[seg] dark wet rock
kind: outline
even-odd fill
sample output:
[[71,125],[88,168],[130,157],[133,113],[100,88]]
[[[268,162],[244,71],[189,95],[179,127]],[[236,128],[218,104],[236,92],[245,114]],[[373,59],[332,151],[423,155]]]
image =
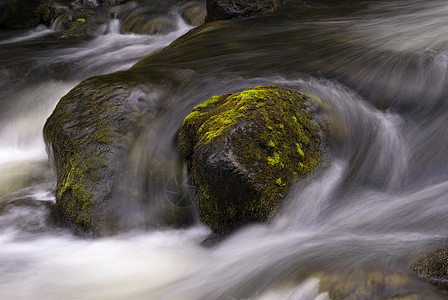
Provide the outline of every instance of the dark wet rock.
[[93,38],[99,35],[101,31],[100,30],[95,24],[87,23],[86,24],[84,19],[78,19],[78,21],[77,22],[73,22],[69,29],[65,31],[61,37],[61,38],[66,39],[76,39]]
[[221,242],[222,242],[226,239],[227,235],[220,234],[214,233],[212,233],[209,235],[200,243],[202,247],[209,248],[211,248],[217,245]]
[[416,274],[420,278],[429,282],[436,286],[448,289],[448,249],[440,249],[438,250],[432,251],[424,254],[417,258],[414,264],[413,269]]
[[216,96],[194,108],[192,113],[186,117],[179,134],[182,151],[191,171],[193,182],[198,188],[197,207],[200,219],[216,233],[224,233],[229,232],[247,223],[268,221],[276,212],[279,207],[281,199],[287,194],[289,188],[297,179],[313,172],[321,161],[322,147],[322,133],[314,115],[311,103],[303,93],[282,87],[268,86],[249,89],[239,93]]
[[0,29],[14,29],[34,27],[41,23],[47,25],[51,22],[50,0],[5,0],[0,2]]
[[92,11],[92,10],[87,9],[83,8],[81,9],[77,9],[66,11],[61,17],[59,21],[59,24],[64,27],[61,28],[65,29],[69,29],[73,23],[74,23],[79,19],[85,19],[83,20],[89,19]]
[[272,13],[278,9],[281,3],[281,0],[207,0],[207,13],[206,22],[229,19],[237,17],[245,17],[255,15],[268,14]]

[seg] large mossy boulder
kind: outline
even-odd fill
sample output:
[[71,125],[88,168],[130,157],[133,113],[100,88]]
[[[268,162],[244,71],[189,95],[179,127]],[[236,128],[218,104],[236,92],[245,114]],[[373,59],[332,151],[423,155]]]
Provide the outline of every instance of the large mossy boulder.
[[291,89],[273,86],[251,88],[239,93],[216,96],[194,108],[192,113],[186,117],[179,134],[182,152],[189,166],[194,185],[198,188],[197,207],[200,219],[216,233],[224,233],[229,232],[247,223],[267,221],[274,215],[279,207],[281,199],[286,196],[289,188],[297,179],[313,172],[321,161],[322,147],[322,132],[313,114],[313,108],[311,103],[303,93]]
[[278,9],[281,3],[281,0],[207,0],[206,6],[207,12],[206,22],[229,19],[237,17],[245,17],[255,15],[268,14],[272,13]]
[[424,254],[417,258],[414,264],[413,269],[418,277],[444,289],[448,289],[448,249],[441,249],[429,252]]

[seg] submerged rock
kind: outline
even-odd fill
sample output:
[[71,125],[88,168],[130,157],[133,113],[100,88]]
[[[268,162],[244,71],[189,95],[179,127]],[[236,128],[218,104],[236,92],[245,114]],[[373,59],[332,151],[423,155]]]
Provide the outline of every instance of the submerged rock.
[[245,17],[254,15],[267,14],[273,13],[280,6],[281,0],[207,0],[207,13],[206,22],[229,19],[237,17]]
[[414,264],[413,269],[419,278],[423,279],[439,287],[447,289],[448,287],[448,249],[440,249],[422,255],[418,257]]
[[423,289],[420,282],[408,274],[396,272],[390,272],[382,270],[370,270],[356,269],[349,272],[327,273],[319,273],[312,276],[319,278],[319,293],[328,293],[328,298],[334,300],[357,299],[390,299],[388,300],[397,299],[419,300],[432,299],[434,295],[428,295],[428,291]]
[[322,132],[314,117],[311,104],[305,95],[297,91],[282,87],[268,86],[249,89],[239,93],[216,96],[194,108],[192,113],[186,117],[179,134],[183,154],[189,165],[193,181],[198,189],[197,207],[200,219],[216,233],[226,233],[248,223],[267,221],[274,215],[292,183],[297,179],[313,172],[321,160],[322,148]]

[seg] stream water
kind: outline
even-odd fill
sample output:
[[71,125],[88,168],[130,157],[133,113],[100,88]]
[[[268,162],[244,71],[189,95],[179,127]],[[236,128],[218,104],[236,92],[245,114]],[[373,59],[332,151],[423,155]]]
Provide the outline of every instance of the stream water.
[[[187,47],[172,48],[151,58],[158,63],[193,72],[194,82],[178,88],[164,90],[169,105],[158,117],[165,122],[157,127],[158,147],[149,151],[175,152],[172,140],[183,119],[195,105],[214,95],[241,90],[250,86],[274,84],[292,87],[317,95],[331,111],[333,134],[330,138],[326,165],[318,172],[291,190],[280,213],[271,223],[254,225],[242,229],[210,248],[200,245],[211,231],[198,224],[186,229],[170,229],[133,232],[96,240],[78,238],[67,230],[51,226],[50,206],[54,199],[55,177],[50,168],[42,136],[43,125],[60,98],[86,77],[126,69],[192,29],[179,18],[177,31],[167,35],[124,35],[117,33],[117,20],[112,21],[107,34],[86,42],[60,41],[60,32],[44,28],[27,31],[0,31],[0,228],[0,299],[330,299],[332,294],[318,288],[326,276],[357,284],[356,272],[397,274],[408,281],[404,288],[395,288],[389,279],[377,286],[372,284],[368,294],[354,299],[388,299],[393,296],[424,295],[422,299],[446,299],[447,295],[413,276],[411,266],[416,256],[425,251],[446,246],[448,203],[448,77],[448,2],[441,0],[408,0],[404,1],[362,1],[361,5],[346,1],[322,1],[317,4],[301,1],[289,1],[289,9],[280,15],[219,22],[207,26],[196,42]],[[155,139],[149,128],[147,138]]]

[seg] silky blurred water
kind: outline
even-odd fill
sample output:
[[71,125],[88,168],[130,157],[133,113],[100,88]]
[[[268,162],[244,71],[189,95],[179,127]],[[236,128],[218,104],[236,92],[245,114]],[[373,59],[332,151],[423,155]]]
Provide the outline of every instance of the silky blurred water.
[[53,227],[51,211],[55,179],[48,163],[42,138],[42,127],[59,99],[80,81],[90,76],[126,69],[193,29],[179,18],[177,31],[167,35],[122,35],[117,33],[119,22],[112,20],[106,34],[87,42],[60,42],[57,31],[39,28],[29,31],[0,33],[0,263],[0,299],[331,299],[330,291],[320,290],[322,275],[356,274],[358,270],[398,274],[408,279],[406,290],[390,292],[387,280],[381,288],[371,288],[378,300],[416,294],[428,299],[446,299],[446,294],[415,278],[410,270],[413,259],[424,251],[446,246],[448,203],[448,146],[447,107],[448,4],[444,1],[365,1],[361,3],[288,1],[289,7],[278,15],[217,22],[198,29],[183,44],[166,49],[133,68],[136,73],[162,66],[176,71],[177,80],[157,82],[151,91],[140,91],[157,97],[164,108],[137,138],[128,158],[132,176],[123,180],[142,188],[163,191],[155,197],[162,197],[167,183],[142,177],[140,168],[150,156],[173,160],[167,175],[174,175],[182,169],[174,142],[177,130],[193,107],[214,95],[241,90],[251,86],[274,84],[300,89],[321,100],[331,127],[325,163],[320,170],[294,187],[287,196],[281,210],[271,223],[246,226],[212,247],[204,247],[201,243],[211,232],[200,225],[180,230],[169,229],[132,232],[102,239],[88,240],[73,236],[69,230]]

